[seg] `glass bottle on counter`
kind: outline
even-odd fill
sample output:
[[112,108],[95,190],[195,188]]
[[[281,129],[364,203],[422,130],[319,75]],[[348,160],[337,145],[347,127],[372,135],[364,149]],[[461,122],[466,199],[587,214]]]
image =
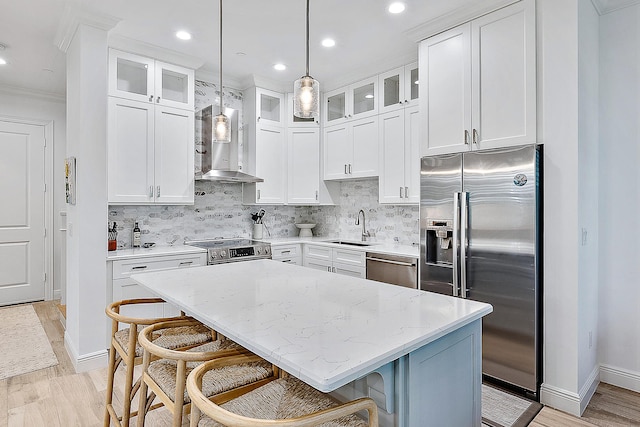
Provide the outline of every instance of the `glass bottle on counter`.
[[139,248],[141,245],[141,232],[137,222],[136,221],[133,230],[133,238],[132,247],[135,248]]

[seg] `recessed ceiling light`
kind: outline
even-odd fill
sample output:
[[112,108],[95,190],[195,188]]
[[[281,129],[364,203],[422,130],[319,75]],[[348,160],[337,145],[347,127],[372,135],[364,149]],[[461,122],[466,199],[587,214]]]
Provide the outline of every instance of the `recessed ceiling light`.
[[6,65],[7,63],[5,59],[1,58],[0,59],[0,65]]
[[372,94],[369,94],[365,95],[365,97],[366,99],[370,99],[374,98],[374,95]]
[[321,44],[325,47],[331,47],[335,46],[336,43],[335,40],[334,40],[330,38],[325,38],[327,39],[322,40]]
[[283,64],[282,63],[278,63],[273,66],[273,68],[276,70],[281,71],[286,70],[287,67]]
[[397,14],[402,12],[406,9],[404,3],[399,2],[395,2],[391,4],[390,4],[388,8],[388,11],[393,14]]
[[177,31],[176,34],[175,34],[178,39],[183,40],[189,40],[193,37],[192,36],[189,32],[182,30],[181,31]]

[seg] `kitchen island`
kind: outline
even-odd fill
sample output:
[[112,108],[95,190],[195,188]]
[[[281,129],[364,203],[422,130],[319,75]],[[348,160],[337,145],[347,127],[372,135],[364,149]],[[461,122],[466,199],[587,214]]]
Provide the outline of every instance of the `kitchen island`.
[[384,381],[384,409],[391,414],[380,425],[408,426],[447,425],[481,426],[481,319],[493,309],[487,304],[294,266],[267,259],[131,275],[133,280],[239,344],[323,392],[333,391],[373,372],[379,373]]

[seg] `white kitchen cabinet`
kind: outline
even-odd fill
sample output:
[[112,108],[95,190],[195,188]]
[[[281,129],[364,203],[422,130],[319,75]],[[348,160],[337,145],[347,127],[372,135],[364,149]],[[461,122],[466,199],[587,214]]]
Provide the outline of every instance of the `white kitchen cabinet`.
[[276,244],[272,243],[271,246],[272,259],[278,261],[291,264],[299,265],[303,265],[302,258],[302,253],[301,244]]
[[109,48],[109,95],[164,106],[193,110],[194,106],[194,70],[159,61],[149,58]]
[[420,82],[421,91],[420,110],[425,126],[422,140],[421,155],[431,155],[536,143],[536,87],[535,6],[533,0],[524,0],[422,41],[419,48]]
[[380,92],[378,110],[380,114],[395,110],[418,105],[419,94],[418,63],[412,63],[378,75]]
[[420,193],[420,141],[419,137],[420,127],[420,116],[418,106],[404,109],[398,109],[379,116],[380,171],[379,182],[379,204],[414,204],[419,203]]
[[[207,265],[206,252],[201,254],[167,255],[111,261],[111,266],[108,270],[108,282],[111,286],[111,302],[128,299],[156,297],[129,277],[136,273],[200,266]],[[137,304],[133,306],[122,306],[121,314],[135,317],[148,318],[155,318],[177,316],[181,313],[179,309],[168,303],[161,303],[157,304]]]
[[334,248],[322,245],[304,244],[304,256],[303,260],[304,266],[316,269],[339,274],[362,278],[366,278],[366,262],[365,251],[352,250],[340,248]]
[[108,98],[108,200],[110,204],[194,204],[194,111],[179,109],[116,97]]
[[320,131],[317,127],[290,127],[287,131],[288,163],[288,180],[287,202],[293,205],[302,205],[335,204],[339,199],[339,182],[325,182],[321,177],[320,168],[322,164],[320,153]]
[[341,180],[355,178],[378,177],[378,115],[357,120],[346,122],[335,126],[325,127],[323,140],[324,162],[324,180]]
[[325,93],[324,98],[324,126],[329,126],[338,125],[357,119],[374,116],[378,113],[378,106],[377,102],[378,94],[378,77],[375,76],[344,87]]
[[265,180],[260,183],[243,184],[243,204],[286,204],[287,176],[287,164],[286,131],[284,115],[284,94],[260,88],[255,87],[245,91],[245,102],[248,107],[244,116],[244,131],[248,144],[247,172]]

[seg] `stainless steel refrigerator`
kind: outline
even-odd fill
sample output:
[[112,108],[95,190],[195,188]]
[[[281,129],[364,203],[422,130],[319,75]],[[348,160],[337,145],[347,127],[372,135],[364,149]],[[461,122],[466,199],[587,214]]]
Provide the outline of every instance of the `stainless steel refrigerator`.
[[483,319],[483,374],[515,388],[537,400],[541,378],[541,194],[541,148],[536,145],[515,148],[472,152],[421,158],[421,187],[420,220],[421,228],[420,289],[490,303],[495,310]]

